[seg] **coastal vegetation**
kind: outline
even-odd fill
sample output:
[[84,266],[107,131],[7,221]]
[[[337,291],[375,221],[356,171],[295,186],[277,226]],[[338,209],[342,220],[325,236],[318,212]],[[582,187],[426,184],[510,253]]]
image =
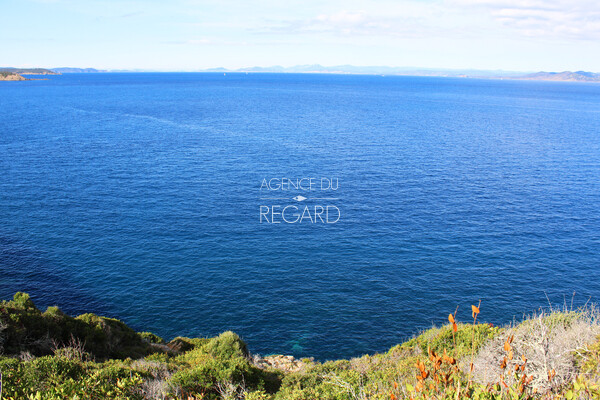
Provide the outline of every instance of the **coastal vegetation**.
[[447,325],[429,329],[384,353],[334,361],[318,362],[311,359],[297,360],[290,356],[261,357],[250,353],[246,344],[233,332],[226,332],[214,338],[176,338],[168,342],[149,332],[136,332],[121,321],[92,314],[70,317],[55,306],[41,312],[26,293],[15,293],[13,300],[0,302],[0,344],[1,400],[26,399],[179,399],[192,400],[233,399],[258,400],[459,399],[577,399],[600,398],[598,381],[600,368],[599,313],[593,306],[580,309],[542,310],[519,323],[502,327],[480,322],[480,315],[486,314],[481,304],[473,305],[464,323],[459,322],[459,313],[449,314]]
[[59,74],[52,70],[47,69],[43,68],[12,68],[6,67],[4,68],[0,68],[0,73],[8,73],[19,74],[23,75],[24,74],[47,75],[54,75]]

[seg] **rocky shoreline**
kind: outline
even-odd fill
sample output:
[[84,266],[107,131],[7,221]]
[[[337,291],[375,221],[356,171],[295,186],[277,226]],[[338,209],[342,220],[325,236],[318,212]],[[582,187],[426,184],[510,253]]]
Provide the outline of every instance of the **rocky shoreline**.
[[31,80],[27,78],[26,78],[19,74],[13,73],[0,73],[0,81],[18,81]]

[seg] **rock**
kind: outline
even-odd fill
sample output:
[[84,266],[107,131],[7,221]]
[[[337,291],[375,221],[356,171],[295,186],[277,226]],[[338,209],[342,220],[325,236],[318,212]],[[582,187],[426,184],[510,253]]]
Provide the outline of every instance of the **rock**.
[[256,354],[253,358],[253,362],[256,367],[263,369],[276,369],[285,372],[297,372],[303,370],[307,366],[307,362],[297,359],[292,356],[288,355],[273,355],[262,357]]
[[0,81],[22,81],[27,80],[27,79],[20,75],[15,73],[0,73]]
[[175,338],[170,342],[166,345],[169,349],[176,353],[181,353],[186,352],[194,348],[194,345],[185,340],[181,338]]

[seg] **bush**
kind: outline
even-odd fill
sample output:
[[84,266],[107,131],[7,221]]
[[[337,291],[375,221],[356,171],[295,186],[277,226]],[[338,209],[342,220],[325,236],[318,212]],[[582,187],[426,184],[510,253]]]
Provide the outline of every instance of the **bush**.
[[215,358],[226,359],[237,357],[248,357],[249,354],[246,343],[241,340],[238,335],[230,331],[228,331],[221,334],[217,337],[211,339],[203,346],[203,350]]
[[164,339],[157,335],[150,332],[140,332],[139,335],[142,339],[150,343],[159,344],[164,344],[166,343]]
[[28,352],[35,356],[43,356],[52,354],[56,348],[69,347],[69,343],[77,342],[82,343],[86,351],[98,359],[118,358],[123,359],[129,357],[139,358],[159,350],[122,322],[115,319],[100,317],[93,314],[85,314],[75,318],[65,315],[56,307],[50,307],[43,313],[38,310],[27,294],[18,292],[11,301],[0,303],[0,324],[1,344],[5,355],[18,355],[24,352]]
[[[496,328],[488,324],[457,324],[450,315],[450,325],[430,329],[383,354],[367,355],[351,359],[324,362],[291,360],[298,368],[290,369],[280,364],[263,363],[258,356],[253,363],[246,344],[234,332],[225,332],[214,338],[177,338],[165,345],[161,338],[148,332],[137,333],[118,320],[86,314],[73,318],[51,306],[42,314],[26,294],[18,293],[12,301],[0,303],[0,331],[9,357],[0,357],[0,369],[3,375],[3,400],[115,399],[124,400],[160,399],[315,400],[339,400],[452,399],[469,397],[480,400],[493,400],[557,398],[575,399],[600,398],[600,388],[597,383],[600,367],[600,328],[598,314],[594,309],[545,313],[531,317],[516,326]],[[479,308],[473,305],[473,317],[479,313]]]
[[438,328],[432,328],[422,333],[418,336],[395,348],[398,349],[408,349],[418,347],[422,353],[427,354],[429,348],[439,353],[446,349],[452,357],[460,358],[470,354],[474,346],[475,351],[483,344],[497,336],[502,332],[501,328],[491,326],[490,324],[478,324],[474,326],[469,324],[457,324],[457,332],[453,333],[452,325],[448,325]]
[[29,309],[35,309],[37,310],[33,302],[30,298],[29,294],[21,292],[17,292],[13,297],[12,305],[16,308]]
[[[593,342],[600,333],[600,327],[597,321],[596,310],[588,309],[575,312],[557,312],[541,313],[528,318],[520,324],[505,331],[494,340],[490,340],[480,352],[474,362],[475,379],[485,384],[490,383],[500,374],[500,368],[504,355],[502,349],[502,344],[509,337],[514,337],[512,344],[514,351],[514,360],[509,360],[507,368],[514,368],[515,364],[523,357],[528,360],[527,364],[528,376],[533,377],[531,387],[541,392],[560,386],[572,381],[579,372],[576,363],[576,355],[587,350],[587,345]],[[548,375],[554,371],[553,379],[549,380]]]

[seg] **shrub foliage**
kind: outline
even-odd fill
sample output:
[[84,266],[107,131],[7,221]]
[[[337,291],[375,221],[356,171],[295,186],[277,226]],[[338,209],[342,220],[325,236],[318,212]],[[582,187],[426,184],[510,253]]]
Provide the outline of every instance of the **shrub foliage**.
[[480,304],[473,306],[470,324],[458,323],[456,313],[448,315],[449,325],[432,328],[384,353],[345,360],[317,362],[308,359],[301,361],[301,368],[280,369],[255,361],[245,344],[234,332],[225,332],[214,338],[175,338],[169,342],[149,332],[137,333],[120,321],[91,314],[70,317],[53,306],[41,312],[26,293],[17,293],[11,301],[0,302],[0,399],[10,400],[107,399],[263,400],[454,399],[577,399],[600,398],[598,383],[600,353],[599,326],[595,309],[550,311],[530,317],[520,324],[501,328],[478,322]]

